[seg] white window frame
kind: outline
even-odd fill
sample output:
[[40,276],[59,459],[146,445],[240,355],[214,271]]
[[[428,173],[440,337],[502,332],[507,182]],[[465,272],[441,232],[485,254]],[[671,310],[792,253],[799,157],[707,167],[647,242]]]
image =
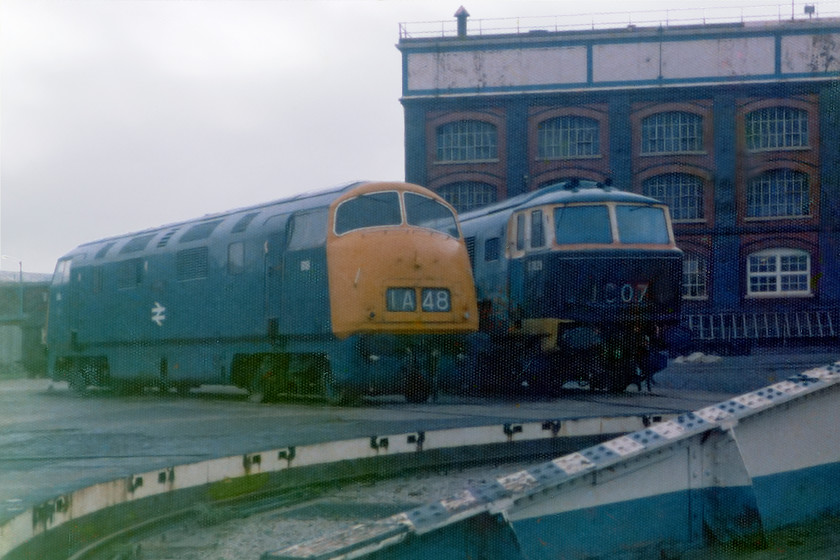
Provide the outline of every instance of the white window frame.
[[708,300],[708,261],[705,256],[694,253],[685,253],[683,263],[682,286],[682,299],[687,300]]
[[[756,252],[747,256],[746,268],[747,276],[747,297],[755,298],[766,297],[808,297],[812,295],[811,256],[807,251],[787,248],[773,248]],[[791,266],[795,266],[796,270],[791,270]],[[804,259],[804,267],[800,266]]]

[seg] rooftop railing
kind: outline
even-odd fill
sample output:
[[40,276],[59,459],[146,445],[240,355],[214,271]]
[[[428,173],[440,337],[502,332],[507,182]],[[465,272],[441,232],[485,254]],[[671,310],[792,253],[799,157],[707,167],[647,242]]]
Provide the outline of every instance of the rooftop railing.
[[[840,5],[836,2],[827,2],[821,11],[819,3],[800,3],[793,2],[786,4],[754,6],[702,8],[683,8],[660,10],[543,16],[528,16],[508,18],[468,19],[466,36],[481,36],[507,34],[532,34],[542,32],[581,31],[632,28],[650,28],[724,24],[757,25],[777,22],[804,21],[840,17]],[[451,20],[399,23],[400,39],[442,38],[459,36],[457,20],[454,16]]]

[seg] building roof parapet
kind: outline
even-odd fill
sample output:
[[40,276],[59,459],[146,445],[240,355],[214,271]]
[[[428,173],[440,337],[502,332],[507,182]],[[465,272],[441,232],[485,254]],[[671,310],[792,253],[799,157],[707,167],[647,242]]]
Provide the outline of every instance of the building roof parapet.
[[[594,31],[683,30],[759,27],[774,26],[791,23],[804,25],[818,23],[839,24],[840,10],[832,8],[827,11],[818,11],[814,4],[801,5],[788,4],[768,6],[698,8],[684,8],[664,10],[646,10],[630,12],[605,12],[586,15],[577,14],[548,16],[528,16],[509,18],[471,19],[468,24],[466,37],[484,37],[535,36],[559,33],[567,34],[590,33]],[[407,22],[400,23],[400,44],[408,43],[415,40],[464,39],[464,34],[459,35],[457,18],[444,21]]]

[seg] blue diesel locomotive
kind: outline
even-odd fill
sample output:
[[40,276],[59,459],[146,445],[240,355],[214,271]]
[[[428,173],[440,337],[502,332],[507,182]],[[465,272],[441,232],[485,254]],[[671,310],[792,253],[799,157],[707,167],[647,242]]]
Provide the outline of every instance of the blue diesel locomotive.
[[453,209],[435,194],[419,186],[396,182],[357,182],[337,188],[83,244],[58,260],[51,288],[48,323],[48,357],[51,376],[81,390],[95,384],[133,392],[147,385],[185,390],[201,384],[231,384],[248,390],[256,401],[288,394],[325,396],[330,401],[343,402],[363,394],[401,393],[411,402],[424,402],[435,387],[438,371],[454,368],[467,333],[477,331],[478,319],[474,286],[465,245]]
[[640,384],[664,366],[667,357],[660,351],[665,329],[678,324],[683,253],[675,246],[668,208],[655,200],[592,182],[573,180],[531,192],[459,216],[470,254],[476,285],[481,331],[470,344],[475,361],[465,372],[476,372],[467,385],[484,388],[529,387],[533,390],[556,392],[568,381],[578,381],[600,390],[623,391],[632,383]]

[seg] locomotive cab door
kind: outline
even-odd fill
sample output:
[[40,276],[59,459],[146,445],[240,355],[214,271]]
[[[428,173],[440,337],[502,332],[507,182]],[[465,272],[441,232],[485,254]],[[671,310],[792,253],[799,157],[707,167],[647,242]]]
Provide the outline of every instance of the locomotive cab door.
[[280,322],[281,332],[302,335],[322,334],[330,332],[326,252],[327,220],[327,207],[293,213],[287,224],[281,299],[283,312]]
[[549,245],[548,234],[549,230],[544,209],[537,208],[524,211],[514,215],[509,231],[511,264],[509,295],[513,307],[525,315],[519,318],[537,318],[548,317],[555,314],[553,293],[548,293],[551,289],[550,261],[547,257],[547,249]]
[[286,230],[288,222],[289,214],[269,217],[265,223],[267,234],[264,246],[264,265],[265,315],[268,331],[271,336],[278,335],[278,326],[283,310],[283,280],[284,260],[286,245]]

